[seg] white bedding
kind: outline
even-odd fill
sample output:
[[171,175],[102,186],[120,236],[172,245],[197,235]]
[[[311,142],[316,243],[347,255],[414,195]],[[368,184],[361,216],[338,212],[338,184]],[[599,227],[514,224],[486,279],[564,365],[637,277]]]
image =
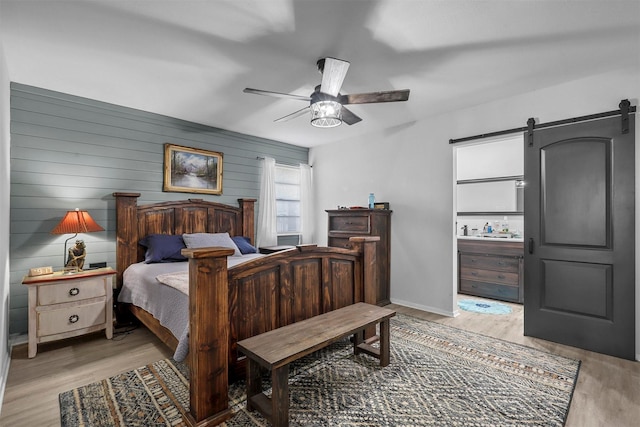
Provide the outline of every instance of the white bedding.
[[[188,352],[188,327],[189,323],[188,302],[188,262],[146,264],[142,262],[129,266],[123,274],[123,285],[118,298],[118,302],[130,303],[142,308],[151,314],[179,340],[174,356],[174,360],[183,361]],[[227,257],[227,268],[237,265],[265,255],[259,254],[248,254],[240,257],[234,256]]]

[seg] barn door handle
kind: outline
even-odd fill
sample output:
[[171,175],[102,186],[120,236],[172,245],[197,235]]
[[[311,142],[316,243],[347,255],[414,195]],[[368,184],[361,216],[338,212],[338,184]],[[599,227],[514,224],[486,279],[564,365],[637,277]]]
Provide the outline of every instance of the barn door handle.
[[534,248],[534,240],[533,238],[529,238],[529,249],[528,247],[529,254],[533,254]]

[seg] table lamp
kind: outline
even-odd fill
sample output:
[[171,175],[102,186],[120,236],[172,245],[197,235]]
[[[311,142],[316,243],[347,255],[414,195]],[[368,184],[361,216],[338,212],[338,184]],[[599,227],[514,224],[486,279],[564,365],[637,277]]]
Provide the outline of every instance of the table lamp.
[[[82,211],[76,208],[75,210],[66,212],[66,214],[58,224],[51,232],[51,234],[66,234],[75,233],[73,236],[65,240],[63,260],[63,266],[66,266],[67,262],[67,245],[68,241],[76,237],[80,233],[104,231],[104,229],[94,221],[87,211]],[[84,256],[83,256],[80,264],[76,264],[77,270],[81,270],[84,263]],[[78,244],[85,244],[81,241],[77,241]],[[84,253],[86,256],[86,251]]]

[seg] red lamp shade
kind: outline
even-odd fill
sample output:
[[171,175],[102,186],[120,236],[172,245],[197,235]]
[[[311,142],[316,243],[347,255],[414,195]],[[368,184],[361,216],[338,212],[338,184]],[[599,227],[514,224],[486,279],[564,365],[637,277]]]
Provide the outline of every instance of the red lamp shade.
[[51,232],[51,234],[61,234],[80,233],[104,231],[104,229],[94,221],[87,211],[81,211],[77,209],[73,211],[68,211],[60,222]]

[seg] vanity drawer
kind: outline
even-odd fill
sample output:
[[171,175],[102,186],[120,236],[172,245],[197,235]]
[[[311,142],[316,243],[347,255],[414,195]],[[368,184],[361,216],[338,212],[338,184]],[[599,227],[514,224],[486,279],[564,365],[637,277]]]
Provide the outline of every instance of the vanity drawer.
[[370,220],[369,216],[357,215],[359,216],[351,215],[338,215],[329,217],[329,233],[333,233],[337,232],[342,233],[355,233],[368,234],[370,231]]
[[460,267],[460,277],[463,279],[467,279],[477,281],[497,283],[511,285],[517,285],[519,280],[519,276],[517,272],[509,272],[478,269],[476,268]]
[[105,277],[96,277],[88,279],[66,281],[57,283],[53,285],[43,285],[38,288],[38,305],[41,306],[82,300],[106,295],[105,285]]
[[460,254],[460,266],[463,268],[467,267],[469,268],[494,270],[506,272],[518,272],[519,266],[519,258],[513,258],[498,256],[488,256],[478,255]]
[[466,294],[498,299],[517,302],[521,300],[519,293],[519,286],[514,286],[504,285],[493,283],[487,283],[476,281],[461,279],[459,283],[460,288],[459,292]]
[[104,325],[106,321],[106,307],[104,299],[92,303],[81,305],[51,310],[43,310],[38,313],[38,317],[37,336],[40,337],[82,329],[97,325]]

